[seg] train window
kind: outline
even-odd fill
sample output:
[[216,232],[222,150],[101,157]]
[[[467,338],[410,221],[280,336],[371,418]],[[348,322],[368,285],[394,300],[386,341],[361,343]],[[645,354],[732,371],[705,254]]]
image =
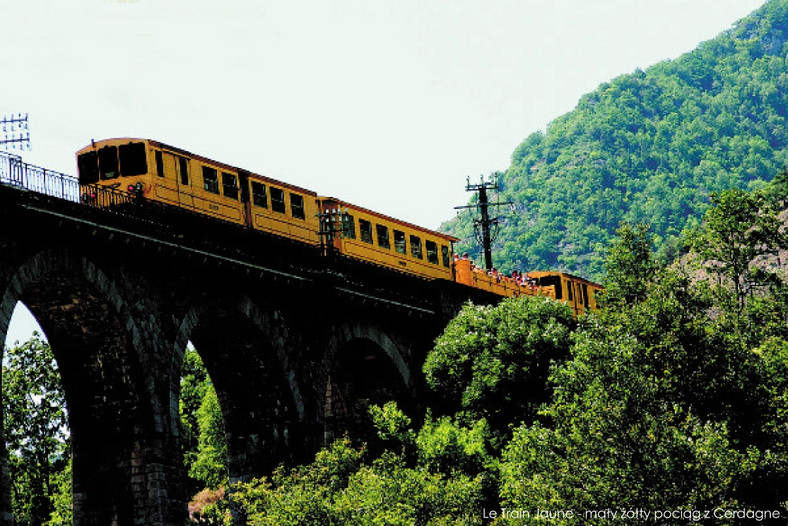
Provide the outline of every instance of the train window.
[[121,172],[123,176],[133,176],[147,174],[147,157],[144,143],[129,143],[119,146],[119,156]]
[[553,286],[555,289],[555,299],[560,301],[563,297],[563,291],[561,285],[561,281],[559,276],[546,276],[538,279],[539,286],[546,287]]
[[290,196],[291,207],[292,217],[299,219],[305,219],[305,215],[304,204],[303,196],[297,194],[291,193]]
[[351,215],[346,213],[342,215],[342,234],[344,238],[349,239],[355,239],[356,237],[354,217]]
[[272,210],[281,213],[286,213],[286,206],[285,202],[284,191],[281,189],[273,187],[270,187],[271,199],[271,206]]
[[223,193],[225,197],[236,200],[238,199],[238,190],[237,179],[236,175],[224,172],[222,172],[222,179]]
[[92,151],[78,156],[78,162],[79,180],[80,184],[93,184],[98,182],[99,178],[99,172],[97,162],[97,153]]
[[570,281],[567,281],[566,284],[567,285],[568,301],[573,301],[574,299],[574,295],[573,291],[574,283]]
[[219,194],[219,186],[217,170],[206,166],[202,167],[204,185],[204,189],[209,192],[216,194]]
[[156,151],[155,156],[157,175],[160,177],[164,177],[164,168],[163,155],[161,151]]
[[421,240],[418,236],[411,235],[410,237],[411,251],[411,255],[415,258],[422,259],[423,257],[422,248],[422,244]]
[[406,254],[406,242],[405,233],[398,230],[394,230],[394,244],[396,253]]
[[181,185],[189,185],[189,172],[188,168],[189,164],[189,160],[184,157],[179,157],[179,163],[180,181]]
[[433,241],[427,241],[425,242],[427,257],[428,262],[435,264],[439,264],[438,249],[437,244]]
[[253,205],[263,208],[268,208],[267,190],[265,185],[255,181],[251,182]]
[[382,225],[376,225],[376,229],[378,245],[382,248],[390,249],[389,232],[388,228]]
[[372,227],[370,222],[363,219],[359,219],[359,223],[360,237],[363,242],[371,244],[373,243],[372,234]]
[[98,150],[99,167],[101,179],[111,179],[119,177],[118,168],[117,148],[113,146],[107,146]]
[[443,266],[449,268],[451,263],[450,252],[448,246],[442,245],[441,246],[442,260]]

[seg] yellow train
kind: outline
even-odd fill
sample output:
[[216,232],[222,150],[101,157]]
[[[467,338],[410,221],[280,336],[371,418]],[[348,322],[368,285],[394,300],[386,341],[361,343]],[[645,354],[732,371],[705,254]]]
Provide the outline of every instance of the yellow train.
[[150,139],[117,138],[92,142],[77,152],[79,179],[83,200],[92,201],[101,187],[130,193],[139,198],[177,207],[228,222],[307,244],[329,246],[342,255],[429,279],[449,280],[504,296],[545,295],[569,303],[576,315],[596,308],[595,295],[602,287],[581,278],[560,272],[532,272],[525,276],[506,277],[484,272],[454,255],[453,245],[458,239],[452,236],[420,227],[332,197],[319,196],[315,192],[258,174],[251,173]]

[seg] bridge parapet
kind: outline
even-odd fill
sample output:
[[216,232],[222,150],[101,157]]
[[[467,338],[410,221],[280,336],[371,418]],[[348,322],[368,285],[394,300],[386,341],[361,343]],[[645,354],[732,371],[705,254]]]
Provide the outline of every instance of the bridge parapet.
[[0,184],[5,184],[59,198],[78,202],[80,197],[78,180],[75,176],[51,170],[23,162],[21,157],[7,152],[0,152]]

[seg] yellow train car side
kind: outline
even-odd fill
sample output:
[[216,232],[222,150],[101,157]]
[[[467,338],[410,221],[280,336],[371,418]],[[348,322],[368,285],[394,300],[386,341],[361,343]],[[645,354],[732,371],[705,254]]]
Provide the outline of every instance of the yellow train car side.
[[96,141],[76,153],[81,185],[86,188],[94,185],[131,191],[136,189],[144,199],[174,206],[200,214],[311,244],[318,244],[318,209],[314,192],[270,178],[242,170],[153,140],[120,138]]
[[338,235],[332,235],[332,246],[341,254],[426,278],[453,280],[452,260],[453,256],[453,244],[458,238],[427,229],[330,197],[320,197],[319,201],[323,217],[332,219],[339,224]]
[[456,282],[504,296],[513,297],[529,295],[543,295],[565,303],[569,305],[575,318],[597,309],[596,294],[602,290],[601,286],[579,277],[564,273],[539,271],[529,272],[526,279],[516,279],[506,276],[494,275],[474,266],[471,261],[461,259],[454,262]]
[[527,273],[542,290],[549,290],[548,296],[568,304],[576,317],[597,309],[596,295],[603,289],[600,285],[571,274],[556,272],[535,271]]

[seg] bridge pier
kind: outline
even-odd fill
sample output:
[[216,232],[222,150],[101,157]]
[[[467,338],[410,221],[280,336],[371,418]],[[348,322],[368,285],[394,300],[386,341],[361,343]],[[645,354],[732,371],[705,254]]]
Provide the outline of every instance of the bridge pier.
[[20,301],[24,302],[37,319],[47,337],[58,365],[65,394],[72,439],[74,506],[75,524],[96,525],[136,523],[141,524],[165,524],[168,513],[173,519],[173,489],[178,490],[172,475],[177,469],[176,442],[167,438],[169,432],[161,415],[162,404],[155,387],[163,382],[155,376],[156,368],[150,357],[155,356],[155,327],[145,327],[146,317],[140,322],[134,312],[144,304],[130,305],[125,298],[134,297],[115,283],[133,283],[130,277],[119,280],[106,274],[85,257],[61,250],[37,252],[6,273],[10,277],[4,290],[2,305],[5,313]]
[[247,481],[254,477],[269,473],[279,462],[292,460],[292,452],[303,451],[303,425],[306,419],[303,398],[292,363],[300,353],[290,351],[278,310],[270,308],[263,309],[245,296],[232,297],[226,291],[198,299],[197,309],[199,314],[186,315],[187,322],[181,328],[200,354],[217,392],[224,419],[227,437],[231,481]]

